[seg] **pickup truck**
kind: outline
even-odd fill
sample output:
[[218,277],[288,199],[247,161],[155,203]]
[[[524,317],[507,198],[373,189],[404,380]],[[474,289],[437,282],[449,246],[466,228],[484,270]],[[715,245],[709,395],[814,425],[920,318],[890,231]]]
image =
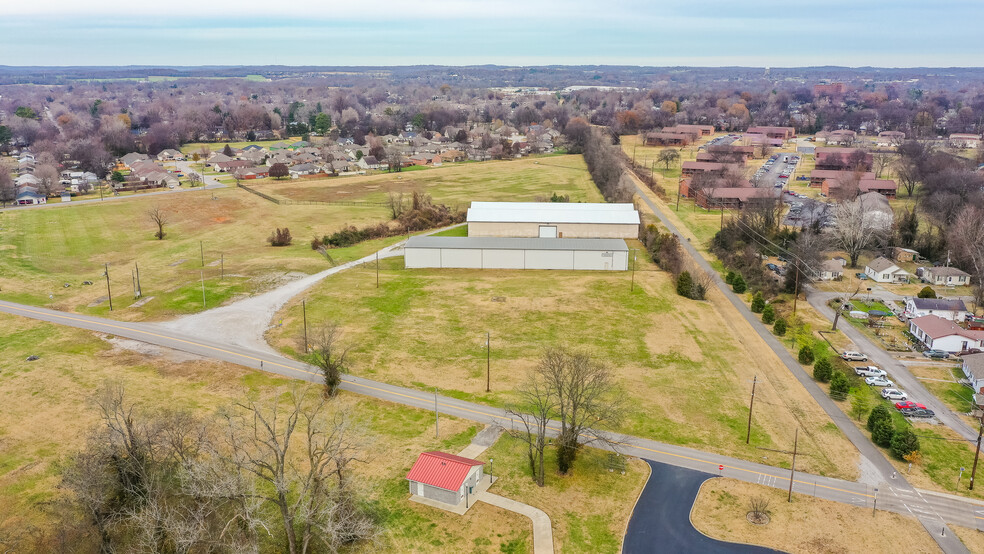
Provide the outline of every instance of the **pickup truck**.
[[875,366],[858,366],[853,369],[857,375],[864,377],[884,377],[888,374],[883,370]]

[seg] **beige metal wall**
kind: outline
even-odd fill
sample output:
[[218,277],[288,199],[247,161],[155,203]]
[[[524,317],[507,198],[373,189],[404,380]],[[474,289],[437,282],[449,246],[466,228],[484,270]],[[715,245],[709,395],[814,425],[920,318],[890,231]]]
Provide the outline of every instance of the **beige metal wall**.
[[556,226],[559,238],[612,238],[631,239],[638,238],[638,225],[630,224],[594,224],[572,223],[545,224],[535,223],[500,223],[472,222],[468,225],[468,237],[513,237],[534,238],[539,237],[539,226],[544,225]]

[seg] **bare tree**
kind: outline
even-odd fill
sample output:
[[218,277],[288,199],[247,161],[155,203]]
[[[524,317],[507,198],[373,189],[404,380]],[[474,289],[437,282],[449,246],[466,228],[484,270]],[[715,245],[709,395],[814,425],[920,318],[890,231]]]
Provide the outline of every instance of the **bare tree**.
[[558,469],[563,475],[570,471],[582,445],[599,440],[607,441],[599,427],[617,424],[622,417],[622,401],[616,392],[610,371],[606,366],[592,359],[587,353],[557,348],[545,351],[535,371],[555,396],[557,416],[561,426],[557,441]]
[[882,178],[883,174],[887,169],[896,165],[896,161],[897,155],[890,153],[880,152],[873,155],[873,160],[875,172],[877,178]]
[[391,191],[388,195],[388,205],[390,209],[392,219],[398,219],[405,212],[407,208],[403,192]]
[[312,337],[311,356],[314,364],[321,369],[325,383],[325,396],[333,396],[341,382],[341,374],[345,368],[346,360],[350,347],[341,345],[342,330],[337,322],[328,322],[313,331]]
[[957,257],[967,269],[972,269],[976,285],[974,291],[975,308],[979,308],[984,302],[984,207],[977,205],[967,205],[959,214],[949,232],[948,241],[953,247]]
[[39,190],[43,196],[48,196],[60,192],[61,188],[59,181],[60,175],[57,169],[52,165],[44,164],[37,167],[34,174],[39,180]]
[[148,216],[157,227],[158,229],[154,236],[162,241],[166,234],[164,231],[164,227],[169,221],[169,216],[167,212],[160,208],[160,206],[156,206],[147,212]]
[[195,172],[189,172],[187,177],[192,186],[199,186],[202,182],[202,177],[199,173]]
[[0,166],[0,205],[5,207],[7,203],[15,202],[16,198],[16,189],[14,186],[12,177],[7,171],[5,167]]
[[659,163],[664,165],[664,171],[668,170],[670,164],[674,163],[681,158],[678,150],[669,148],[667,148],[660,151],[657,155],[656,161]]
[[[284,403],[278,394],[270,405],[264,405],[252,399],[236,404],[235,409],[223,415],[228,424],[228,444],[229,460],[239,472],[251,475],[262,483],[257,494],[277,511],[285,533],[288,553],[294,554],[307,553],[316,542],[335,552],[342,546],[373,539],[378,530],[371,517],[360,508],[349,480],[344,477],[358,457],[352,446],[354,429],[345,417],[336,414],[332,419],[327,412],[327,400],[323,395],[309,394],[310,389],[293,388]],[[292,458],[303,455],[304,464],[293,464]]]
[[528,375],[525,383],[519,390],[521,400],[519,404],[508,408],[507,412],[522,422],[525,431],[513,431],[510,435],[526,442],[528,459],[532,476],[538,486],[544,487],[544,453],[546,445],[546,433],[548,422],[557,409],[556,396],[541,372],[535,371]]
[[842,202],[836,206],[835,213],[837,223],[832,232],[832,238],[836,245],[846,252],[850,259],[850,267],[857,267],[857,263],[861,254],[875,245],[884,237],[885,227],[874,212],[868,208],[863,201],[859,199],[854,201]]

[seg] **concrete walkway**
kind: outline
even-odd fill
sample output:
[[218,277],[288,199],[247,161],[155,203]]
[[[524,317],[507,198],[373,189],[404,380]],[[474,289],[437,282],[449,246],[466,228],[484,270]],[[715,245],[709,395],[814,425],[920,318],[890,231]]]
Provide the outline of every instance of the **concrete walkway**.
[[553,543],[551,522],[549,516],[540,509],[485,491],[475,495],[473,499],[507,510],[524,515],[532,520],[533,528],[534,554],[553,554],[554,550]]

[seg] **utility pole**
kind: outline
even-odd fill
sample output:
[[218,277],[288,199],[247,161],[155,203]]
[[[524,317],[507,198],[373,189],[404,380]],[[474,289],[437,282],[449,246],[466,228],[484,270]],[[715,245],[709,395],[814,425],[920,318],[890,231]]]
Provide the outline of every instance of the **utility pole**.
[[720,229],[721,230],[723,230],[724,216],[725,209],[723,203],[721,209]]
[[379,286],[379,253],[377,250],[376,255],[376,268],[375,266],[376,272],[376,287],[378,290]]
[[632,265],[631,278],[630,292],[634,291],[634,274],[636,267],[636,261],[637,257],[636,256],[634,248],[632,251],[633,255]]
[[223,253],[221,254],[220,255],[220,280],[224,280],[224,253]]
[[205,266],[204,261],[203,242],[204,241],[200,241],[201,262],[201,264],[202,268],[203,267]]
[[972,467],[972,471],[969,486],[969,490],[973,490],[974,486],[977,465],[980,452],[981,445],[982,439],[982,434],[984,434],[984,415],[982,415],[982,420],[977,440],[977,444],[975,454],[974,463]]
[[486,392],[490,392],[490,354],[491,350],[490,337],[490,333],[488,330],[487,333],[487,388]]
[[107,287],[107,291],[109,303],[110,311],[113,311],[112,297],[111,293],[110,280],[108,272],[108,262],[105,265],[105,273]]
[[131,270],[131,282],[134,298],[137,298],[137,290],[135,277],[134,272],[135,271]]
[[302,311],[304,334],[304,350],[307,354],[309,350],[308,343],[307,323],[306,314],[306,300],[302,300]]
[[135,262],[135,266],[136,278],[138,297],[142,297],[142,287],[140,279],[139,271],[139,267],[137,262]]
[[757,375],[753,377],[753,385],[751,393],[751,397],[749,411],[746,440],[746,444],[749,444],[750,440],[750,434],[752,415],[752,411],[754,403],[754,399],[755,391],[757,380]]
[[792,491],[794,479],[795,471],[795,464],[797,451],[798,439],[798,429],[797,427],[794,437],[794,448],[791,469],[789,489],[787,501],[791,502]]
[[438,404],[437,389],[435,386],[434,390],[435,408],[436,427],[435,428],[435,436],[439,438],[439,417]]
[[679,211],[679,207],[681,194],[681,184],[678,180],[678,197],[677,199],[675,211]]
[[203,302],[203,309],[207,308],[206,307],[206,295],[205,290],[204,273],[202,269],[201,272],[201,282],[202,286]]
[[798,295],[799,289],[798,291],[799,274],[798,263],[794,264],[795,272],[794,292],[793,313],[796,314]]

